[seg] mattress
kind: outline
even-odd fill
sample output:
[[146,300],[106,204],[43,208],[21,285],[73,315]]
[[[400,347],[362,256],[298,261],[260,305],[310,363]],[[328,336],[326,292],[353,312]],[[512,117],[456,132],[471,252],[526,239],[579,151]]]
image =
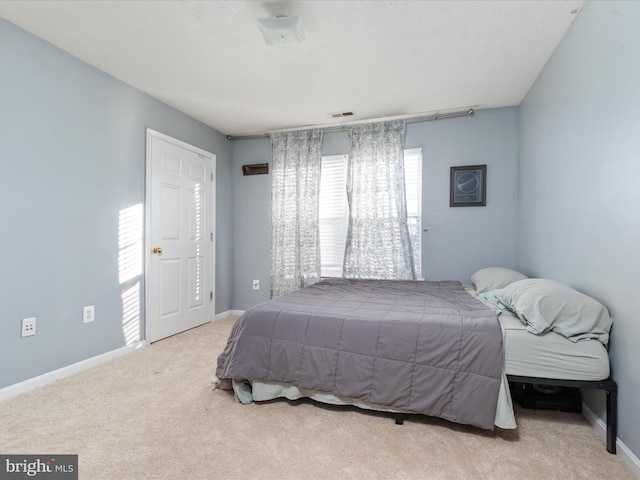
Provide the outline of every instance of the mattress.
[[478,295],[472,287],[466,285],[465,290],[494,311],[497,315],[503,330],[505,363],[504,368],[506,375],[556,379],[590,381],[599,381],[609,378],[610,368],[608,353],[604,345],[596,339],[585,339],[574,342],[559,334],[552,332],[536,335],[527,331],[526,327],[518,317],[511,311],[498,309],[488,301]]
[[503,328],[505,340],[505,371],[507,375],[560,379],[595,381],[603,380],[609,377],[610,371],[608,354],[602,343],[596,339],[584,340],[573,342],[563,336],[553,332],[537,335],[531,334],[517,316],[510,312],[506,311],[501,313],[498,317]]
[[478,295],[472,287],[466,286],[466,291],[490,308],[497,314],[503,331],[505,363],[504,370],[507,375],[542,378],[589,381],[599,381],[609,378],[610,368],[608,353],[604,345],[596,339],[585,339],[575,342],[553,331],[538,335],[528,332],[522,321],[511,311],[498,309],[488,301]]

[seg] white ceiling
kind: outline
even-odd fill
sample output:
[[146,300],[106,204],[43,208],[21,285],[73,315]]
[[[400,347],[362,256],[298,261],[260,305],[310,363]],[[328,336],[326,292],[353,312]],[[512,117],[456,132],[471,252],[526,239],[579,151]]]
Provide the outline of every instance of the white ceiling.
[[[329,113],[354,111],[356,121],[405,115],[510,106],[519,104],[582,6],[585,0],[517,1],[318,1],[106,1],[86,0],[64,1],[0,1],[0,16],[98,68],[228,135],[260,134],[269,131],[313,125],[340,125],[347,122],[330,118]],[[302,45],[266,46],[254,19],[279,15],[300,16],[307,39]]]

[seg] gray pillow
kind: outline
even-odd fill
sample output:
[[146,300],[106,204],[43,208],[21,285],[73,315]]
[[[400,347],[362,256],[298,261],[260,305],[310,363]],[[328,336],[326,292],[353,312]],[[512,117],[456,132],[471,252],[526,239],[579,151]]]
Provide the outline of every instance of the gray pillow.
[[507,268],[499,267],[487,267],[479,270],[472,275],[471,278],[477,292],[481,293],[505,287],[513,282],[528,278],[523,274]]
[[583,339],[596,339],[605,345],[608,343],[612,321],[606,308],[598,301],[567,286],[548,279],[525,279],[513,283],[495,292],[496,298],[510,309],[515,312],[531,333],[538,334],[553,331],[564,336],[570,340],[576,342]]

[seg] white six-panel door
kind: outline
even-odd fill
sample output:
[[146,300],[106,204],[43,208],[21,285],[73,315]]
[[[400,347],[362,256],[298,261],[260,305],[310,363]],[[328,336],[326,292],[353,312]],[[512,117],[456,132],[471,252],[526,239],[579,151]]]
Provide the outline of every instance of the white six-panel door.
[[214,312],[214,196],[215,186],[214,177],[215,159],[214,155],[148,129],[147,133],[148,195],[147,256],[148,260],[147,279],[147,341],[153,342],[213,320]]

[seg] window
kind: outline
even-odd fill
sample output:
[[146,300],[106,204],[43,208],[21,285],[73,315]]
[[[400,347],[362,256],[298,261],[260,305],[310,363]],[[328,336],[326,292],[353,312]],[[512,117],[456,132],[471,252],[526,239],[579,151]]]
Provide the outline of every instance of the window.
[[[319,220],[320,247],[321,253],[321,277],[341,277],[346,239],[348,220],[348,207],[346,191],[347,171],[347,155],[322,156],[320,187]],[[422,149],[407,149],[404,153],[405,184],[407,203],[407,217],[414,255],[417,277],[421,278],[421,216],[422,196],[421,192],[422,174]]]

